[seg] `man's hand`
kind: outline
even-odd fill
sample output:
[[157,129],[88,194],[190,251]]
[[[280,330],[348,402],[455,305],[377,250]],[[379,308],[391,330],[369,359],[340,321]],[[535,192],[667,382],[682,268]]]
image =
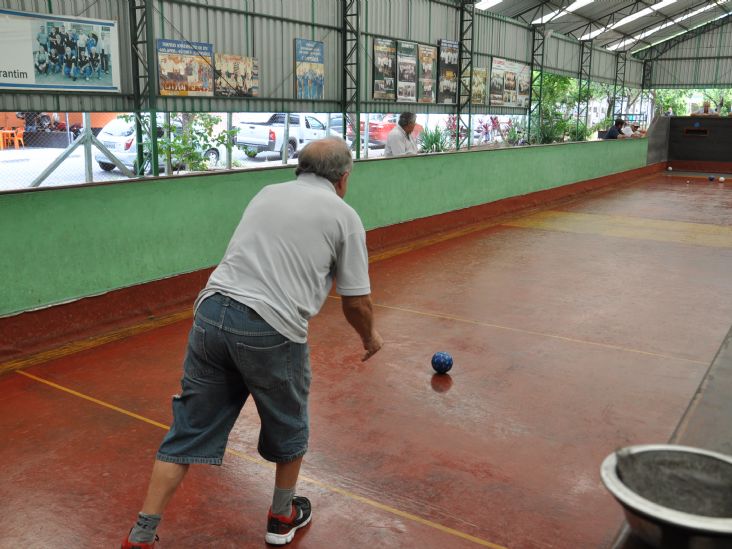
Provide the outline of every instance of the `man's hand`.
[[370,295],[364,295],[362,296],[342,296],[342,307],[345,317],[361,338],[365,352],[361,361],[366,361],[382,348],[383,341],[380,335],[374,327],[373,318],[373,308]]
[[375,354],[382,348],[383,344],[383,340],[378,332],[374,331],[371,336],[368,340],[364,340],[363,344],[366,352],[362,358],[362,362],[366,361]]

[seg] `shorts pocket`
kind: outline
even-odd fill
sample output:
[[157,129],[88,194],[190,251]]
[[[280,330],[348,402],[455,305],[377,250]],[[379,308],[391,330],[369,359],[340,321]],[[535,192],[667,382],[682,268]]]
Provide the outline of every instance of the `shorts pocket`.
[[207,360],[205,345],[205,329],[199,326],[194,323],[189,334],[189,347],[194,354],[201,359]]
[[247,385],[252,389],[257,389],[267,391],[290,384],[292,380],[292,342],[286,340],[270,347],[256,347],[241,342],[237,343],[237,356],[240,370]]

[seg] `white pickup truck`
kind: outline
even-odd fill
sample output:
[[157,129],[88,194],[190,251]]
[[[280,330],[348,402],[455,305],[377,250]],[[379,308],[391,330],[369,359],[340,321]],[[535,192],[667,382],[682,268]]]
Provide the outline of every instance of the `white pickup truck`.
[[[285,113],[248,113],[237,124],[236,146],[247,148],[256,152],[271,151],[281,152],[285,143]],[[288,157],[292,157],[308,143],[326,137],[326,126],[319,120],[312,115],[294,113],[289,115],[289,133],[286,142]]]

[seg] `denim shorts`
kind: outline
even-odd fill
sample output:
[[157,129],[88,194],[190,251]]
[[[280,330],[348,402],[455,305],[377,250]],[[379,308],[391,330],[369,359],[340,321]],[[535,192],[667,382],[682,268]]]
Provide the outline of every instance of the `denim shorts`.
[[181,394],[173,397],[173,424],[163,441],[157,455],[158,460],[180,464],[203,463],[221,465],[229,434],[248,396],[252,394],[261,422],[258,450],[263,459],[274,462],[290,462],[306,453],[309,433],[308,400],[311,377],[308,346],[291,341],[276,331],[251,308],[220,294],[214,294],[200,303],[190,332],[185,360]]

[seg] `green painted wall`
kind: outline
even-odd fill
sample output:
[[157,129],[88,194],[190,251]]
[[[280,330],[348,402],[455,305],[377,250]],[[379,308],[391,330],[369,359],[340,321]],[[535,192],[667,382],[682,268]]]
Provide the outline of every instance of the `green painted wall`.
[[[116,184],[0,194],[0,316],[49,305],[211,266],[218,262],[247,202],[265,185],[294,178],[292,167],[202,176],[157,179]],[[610,141],[471,152],[357,162],[350,180],[347,199],[359,212],[367,229],[384,226],[645,166],[647,140]]]

